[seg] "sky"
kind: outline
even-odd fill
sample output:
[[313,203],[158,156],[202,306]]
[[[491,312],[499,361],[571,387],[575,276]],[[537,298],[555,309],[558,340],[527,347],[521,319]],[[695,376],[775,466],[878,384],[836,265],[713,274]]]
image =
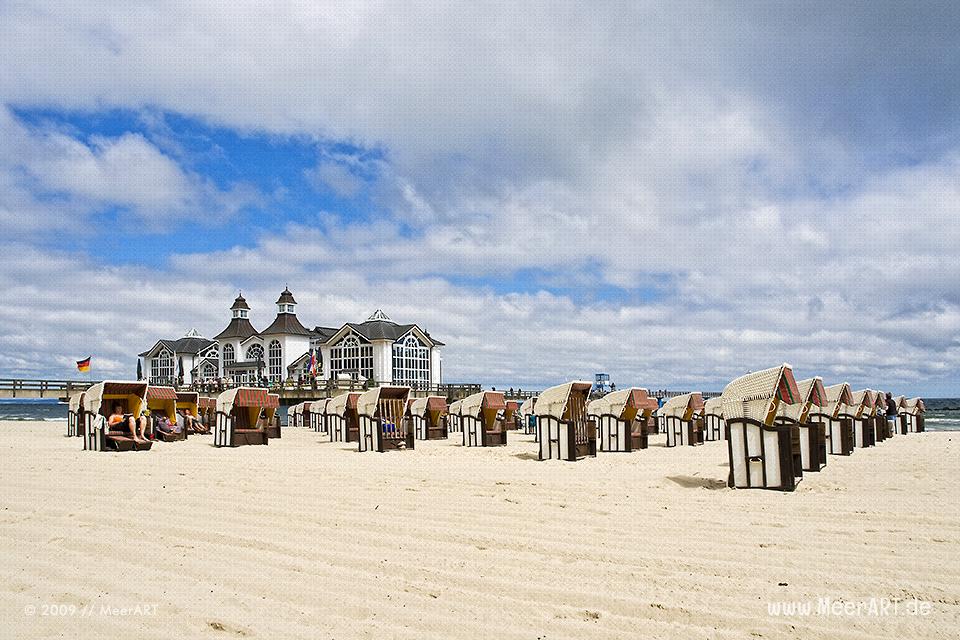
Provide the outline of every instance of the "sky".
[[363,320],[378,308],[400,323],[416,323],[444,343],[445,381],[536,388],[607,371],[618,386],[713,390],[745,372],[790,362],[796,375],[927,396],[960,396],[960,9],[955,2],[769,2],[423,3],[390,2],[290,3],[215,3],[0,2],[0,377],[76,378],[75,360],[92,355],[94,377],[132,377],[138,352],[194,328],[211,337],[226,326],[233,297],[242,289],[256,327],[269,325],[282,287],[293,290],[303,324],[331,326]]

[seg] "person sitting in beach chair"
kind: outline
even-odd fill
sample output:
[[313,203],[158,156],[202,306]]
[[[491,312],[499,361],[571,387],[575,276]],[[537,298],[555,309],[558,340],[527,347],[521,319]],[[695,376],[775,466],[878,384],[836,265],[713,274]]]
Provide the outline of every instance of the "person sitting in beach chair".
[[167,416],[160,414],[152,415],[152,420],[154,432],[158,432],[170,435],[179,435],[182,430],[182,423],[171,422]]
[[195,416],[193,414],[191,408],[183,408],[177,412],[179,420],[177,421],[182,424],[184,429],[188,429],[195,433],[202,434],[209,434],[210,432],[208,428]]
[[122,404],[115,404],[112,412],[108,419],[108,425],[112,427],[121,427],[129,430],[133,438],[136,443],[146,443],[150,439],[147,435],[148,420],[146,416],[142,415],[137,419],[131,414],[124,414]]

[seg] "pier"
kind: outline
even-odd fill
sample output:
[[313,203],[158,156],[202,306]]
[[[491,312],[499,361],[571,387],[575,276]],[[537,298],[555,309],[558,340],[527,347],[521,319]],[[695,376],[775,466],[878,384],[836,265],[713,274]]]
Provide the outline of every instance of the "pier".
[[[0,399],[36,399],[53,398],[64,402],[73,394],[80,392],[100,381],[84,380],[0,379]],[[319,381],[316,386],[310,385],[299,385],[291,383],[271,386],[269,392],[278,394],[282,405],[291,405],[307,400],[313,400],[331,397],[347,391],[362,391],[369,388],[361,384],[329,384]],[[437,395],[445,397],[450,401],[460,400],[484,388],[479,384],[441,384],[423,388],[415,388],[412,392],[412,397],[423,397],[429,395]],[[214,396],[229,387],[223,386],[199,384],[187,387],[177,387],[183,390],[199,391],[201,395]],[[506,389],[501,388],[507,399],[523,400],[540,394],[537,390]],[[650,395],[659,399],[682,394],[687,391],[651,390]],[[704,397],[720,396],[719,392],[703,392]]]

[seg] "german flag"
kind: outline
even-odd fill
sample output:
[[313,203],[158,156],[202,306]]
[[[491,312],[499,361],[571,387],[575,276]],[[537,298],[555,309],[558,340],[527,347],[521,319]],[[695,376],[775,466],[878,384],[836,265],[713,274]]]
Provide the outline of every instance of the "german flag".
[[91,363],[91,357],[87,357],[87,358],[76,362],[77,367],[78,371],[83,372],[89,372]]

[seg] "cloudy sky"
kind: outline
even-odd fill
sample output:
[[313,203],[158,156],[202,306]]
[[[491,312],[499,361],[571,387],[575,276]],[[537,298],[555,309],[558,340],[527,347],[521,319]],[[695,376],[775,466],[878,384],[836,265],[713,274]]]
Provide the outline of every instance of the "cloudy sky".
[[195,327],[209,337],[223,328],[238,289],[250,300],[255,326],[269,324],[278,292],[289,283],[308,326],[363,320],[378,307],[400,322],[416,322],[447,344],[443,361],[446,380],[532,388],[606,370],[619,385],[715,390],[744,371],[790,361],[797,374],[928,395],[960,395],[960,14],[957,3],[816,2],[436,3],[422,9],[405,2],[273,3],[234,2],[226,15],[219,2],[163,3],[40,3],[0,2],[0,376],[76,377],[74,361],[92,354],[95,376],[133,376],[136,352]]

